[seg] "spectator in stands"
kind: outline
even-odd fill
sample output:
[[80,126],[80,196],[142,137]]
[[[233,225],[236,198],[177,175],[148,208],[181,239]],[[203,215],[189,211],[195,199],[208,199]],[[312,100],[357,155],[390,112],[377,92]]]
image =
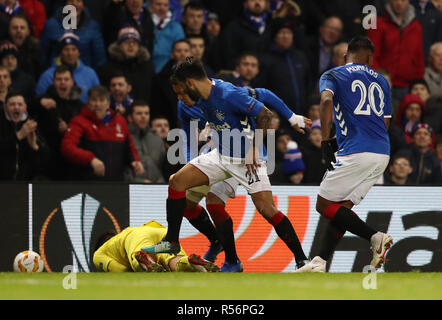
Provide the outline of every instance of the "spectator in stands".
[[[349,40],[359,34],[365,34],[366,31],[362,24],[363,19],[365,15],[363,12],[365,6],[370,5],[376,6],[377,12],[381,13],[383,8],[380,6],[387,0],[354,0],[350,1],[334,0],[330,0],[326,1],[304,1],[309,2],[308,4],[303,1],[298,2],[305,7],[304,11],[309,8],[310,14],[305,17],[307,19],[314,20],[308,24],[316,23],[317,18],[323,18],[329,16],[335,16],[339,17],[343,24],[343,38]],[[309,15],[315,15],[318,17],[313,17]]]
[[28,17],[23,14],[16,14],[11,19],[9,25],[9,39],[18,49],[18,63],[20,68],[24,70],[33,77],[36,82],[45,69],[45,57],[39,41],[31,35],[31,26]]
[[334,46],[339,43],[342,37],[343,27],[343,22],[338,16],[330,16],[322,22],[319,28],[319,36],[312,36],[309,41],[309,45],[307,53],[311,70],[311,76],[315,79],[319,79],[320,75],[330,67],[332,60]]
[[282,168],[285,175],[288,179],[288,183],[299,185],[303,179],[304,175],[305,166],[304,162],[302,158],[302,154],[298,147],[298,144],[294,141],[289,141],[287,144],[287,151],[284,156],[284,160]]
[[295,46],[299,50],[303,51],[307,50],[308,46],[308,38],[306,34],[306,29],[305,25],[303,21],[302,12],[300,5],[298,5],[299,1],[287,0],[270,0],[270,11],[273,19],[288,19],[293,20],[296,27],[293,28],[294,34],[294,38],[296,39]]
[[58,9],[54,15],[47,21],[40,37],[41,45],[45,53],[47,66],[51,66],[54,58],[58,57],[58,41],[66,31],[76,34],[79,38],[78,46],[82,61],[86,65],[90,67],[95,68],[105,63],[107,58],[105,46],[100,27],[96,21],[92,19],[88,10],[84,5],[83,0],[66,0],[65,5],[72,5],[76,8],[77,18],[77,28],[72,30],[65,30],[63,23],[65,16],[62,7]]
[[220,35],[221,31],[221,24],[220,26],[218,15],[211,12],[207,14],[206,35],[206,47],[205,54],[209,65],[211,65],[216,73],[220,71],[222,67],[222,55],[221,53],[222,47]]
[[186,38],[189,42],[190,46],[190,54],[197,59],[201,61],[207,74],[209,78],[211,78],[215,76],[215,74],[213,70],[209,64],[207,62],[205,55],[205,40],[203,36],[199,35],[190,35]]
[[6,67],[0,66],[0,107],[3,107],[11,84],[11,78],[10,73]]
[[225,81],[230,82],[236,86],[241,87],[245,86],[246,87],[255,88],[257,85],[257,77],[259,73],[259,59],[256,53],[250,52],[245,52],[239,56],[237,60],[235,70],[231,72],[220,74],[219,78]]
[[103,25],[103,31],[106,47],[110,46],[113,42],[117,41],[119,32],[121,28],[129,26],[136,28],[139,33],[141,38],[140,42],[149,52],[152,56],[154,43],[154,24],[149,10],[143,6],[143,0],[111,0],[105,11]]
[[93,69],[83,64],[82,60],[80,60],[79,37],[72,33],[66,33],[59,40],[60,56],[56,59],[54,61],[53,65],[44,72],[40,77],[37,83],[36,92],[37,95],[41,95],[45,93],[47,89],[53,82],[53,78],[54,70],[60,65],[67,65],[73,72],[76,85],[80,87],[82,91],[81,101],[86,102],[87,100],[87,93],[90,88],[100,83],[97,75]]
[[410,5],[409,0],[389,0],[386,6],[386,11],[385,16],[377,17],[377,28],[368,30],[367,35],[373,42],[375,48],[372,69],[385,68],[392,74],[393,96],[401,100],[407,92],[410,81],[415,78],[422,78],[425,70],[425,64],[423,51],[422,28],[419,22],[416,18],[414,6]]
[[167,117],[159,115],[153,118],[152,117],[151,126],[152,130],[156,132],[156,134],[162,138],[165,145],[166,149],[170,147],[170,146],[167,140],[167,137],[171,128],[168,120]]
[[423,36],[423,46],[425,62],[427,65],[431,45],[437,42],[442,42],[442,14],[434,5],[431,0],[412,0],[411,2],[415,9],[415,13],[417,18],[422,26]]
[[144,168],[140,161],[128,129],[127,123],[124,117],[114,112],[110,107],[110,97],[109,92],[104,86],[95,86],[90,89],[88,93],[88,103],[83,108],[80,114],[72,119],[68,125],[68,129],[62,141],[61,150],[63,156],[76,167],[71,173],[70,178],[76,178],[82,180],[92,180],[123,181],[125,168],[131,166],[137,175],[144,173]]
[[318,120],[320,117],[320,99],[319,95],[316,95],[314,94],[310,96],[308,100],[308,106],[306,114],[306,117],[312,120],[313,121]]
[[334,46],[331,60],[331,64],[330,68],[332,68],[340,66],[345,65],[345,56],[347,52],[348,47],[348,43],[346,42],[341,42]]
[[152,81],[154,74],[154,67],[151,55],[147,49],[141,45],[141,40],[139,32],[134,28],[129,26],[121,29],[119,33],[118,40],[109,46],[109,61],[104,65],[98,68],[97,71],[102,84],[109,87],[111,77],[117,72],[122,72],[131,84],[132,88],[132,94],[135,99],[140,99],[151,102],[151,91]]
[[0,113],[0,180],[30,180],[42,177],[49,155],[49,151],[44,140],[39,134],[37,130],[38,123],[28,117],[27,109],[27,105],[23,96],[19,93],[11,91],[6,97],[4,109]]
[[428,65],[425,70],[425,74],[424,77],[428,85],[429,89],[431,95],[442,96],[442,42],[438,42],[433,44],[430,48],[429,53]]
[[311,71],[308,60],[303,52],[294,48],[293,27],[290,20],[284,19],[274,23],[273,43],[268,54],[265,54],[262,59],[262,67],[263,71],[262,78],[266,80],[264,86],[272,91],[278,96],[297,114],[304,114],[306,110],[306,98],[312,90],[312,84]]
[[411,166],[410,161],[408,157],[402,154],[396,154],[392,159],[388,168],[384,174],[384,185],[406,185],[410,184],[409,177],[413,170]]
[[409,93],[417,95],[421,98],[425,105],[425,111],[424,116],[425,122],[429,124],[433,129],[436,135],[442,133],[442,96],[438,95],[430,96],[429,87],[427,83],[424,79],[413,79],[410,84],[409,89]]
[[[152,119],[151,124],[152,129],[156,134],[162,138],[166,151],[166,153],[170,146],[176,142],[167,140],[168,135],[170,131],[170,124],[167,118],[162,115],[158,115]],[[171,175],[177,172],[183,165],[182,163],[171,164],[166,157],[166,158],[163,164],[163,171],[162,171],[165,181],[168,181]]]
[[10,73],[11,79],[11,89],[22,93],[28,102],[33,98],[34,94],[35,86],[35,82],[33,78],[27,73],[22,70],[18,67],[18,52],[17,48],[13,44],[8,41],[4,41],[0,46],[0,64],[8,69]]
[[429,86],[425,79],[414,79],[410,82],[409,89],[409,93],[419,96],[421,99],[426,105],[429,100],[430,96]]
[[223,34],[222,46],[224,55],[224,69],[233,70],[235,66],[235,60],[243,51],[251,51],[256,53],[259,55],[266,51],[271,43],[271,32],[270,16],[268,10],[268,4],[266,0],[245,0],[243,3],[244,7],[243,14],[229,23],[224,29]]
[[209,40],[211,40],[211,38],[217,38],[220,34],[221,30],[221,26],[219,20],[218,14],[211,12],[210,11],[207,15],[207,21],[206,30]]
[[14,15],[19,14],[23,14],[27,16],[25,11],[20,5],[18,1],[19,0],[2,0],[0,3],[0,40],[4,40],[7,36],[7,32],[10,21],[10,20]]
[[19,5],[23,8],[30,20],[32,24],[33,34],[35,38],[39,38],[42,31],[44,27],[47,17],[44,5],[40,1],[36,0],[19,0]]
[[172,14],[169,8],[169,0],[153,0],[149,2],[149,8],[152,14],[152,18],[155,28],[154,30],[155,36],[153,54],[153,60],[155,71],[155,73],[160,73],[169,60],[173,45],[178,40],[185,38],[185,34],[181,25],[175,21],[172,20]]
[[68,124],[74,116],[80,114],[83,104],[81,100],[81,89],[75,85],[73,75],[71,69],[65,65],[60,65],[54,71],[53,83],[47,90],[45,94],[36,98],[33,107],[34,113],[40,125],[40,130],[43,137],[44,137],[52,151],[50,166],[51,170],[48,173],[49,178],[56,180],[64,180],[69,169],[69,165],[61,154],[61,145],[62,139],[67,130]]
[[312,122],[312,129],[309,134],[307,142],[303,145],[300,148],[302,152],[302,158],[305,165],[305,170],[303,174],[304,176],[302,182],[304,184],[313,184],[318,185],[320,184],[325,173],[327,168],[322,158],[321,145],[322,138],[320,121],[318,119]]
[[431,127],[424,123],[416,124],[412,133],[413,143],[408,146],[408,148],[399,151],[398,154],[404,154],[410,159],[411,165],[413,170],[409,178],[411,183],[420,185],[431,184],[433,185],[442,183],[442,178],[441,165],[440,161],[431,149],[432,141],[432,135],[433,133]]
[[202,36],[206,41],[206,32],[204,24],[204,7],[198,3],[194,2],[188,2],[184,7],[183,11],[182,22],[182,26],[186,36],[187,37],[194,35]]
[[407,94],[402,101],[395,121],[396,125],[401,128],[405,136],[408,144],[412,142],[412,132],[415,125],[423,121],[423,117],[425,112],[425,105],[418,95],[411,94]]
[[130,180],[137,182],[152,183],[164,183],[165,181],[162,173],[163,165],[166,160],[166,149],[162,139],[158,134],[149,127],[150,119],[150,109],[146,102],[137,99],[131,106],[128,113],[129,129],[136,149],[145,170],[144,174],[136,177],[132,177]]
[[8,69],[10,73],[11,79],[11,89],[22,93],[28,103],[34,97],[35,87],[36,84],[32,76],[23,70],[18,66],[18,50],[15,45],[14,45],[8,41],[4,41],[0,46],[0,64]]
[[133,97],[131,93],[132,87],[129,81],[123,73],[116,73],[111,77],[109,86],[110,94],[110,107],[115,111],[127,117],[127,112],[134,101]]
[[151,111],[154,118],[161,114],[167,117],[168,120],[173,128],[177,127],[177,101],[178,103],[177,97],[173,90],[169,79],[172,74],[172,70],[176,63],[183,60],[190,55],[190,42],[184,39],[183,40],[179,40],[173,44],[170,59],[166,65],[163,68],[159,74],[155,75],[152,88],[153,95],[152,96]]
[[288,150],[287,146],[289,142],[294,142],[290,134],[286,129],[280,129],[275,132],[276,151],[275,149],[275,165],[274,172],[268,176],[272,184],[285,184],[290,182],[283,170],[283,166],[285,158],[285,154],[289,151]]

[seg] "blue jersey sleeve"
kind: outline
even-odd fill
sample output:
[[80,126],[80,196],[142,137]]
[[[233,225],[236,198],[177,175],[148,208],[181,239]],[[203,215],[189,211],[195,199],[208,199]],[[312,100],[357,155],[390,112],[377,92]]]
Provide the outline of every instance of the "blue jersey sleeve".
[[336,87],[335,80],[336,80],[333,76],[332,72],[328,71],[330,72],[326,72],[320,77],[319,84],[319,91],[320,93],[325,90],[331,90],[334,94],[336,91]]
[[231,104],[236,109],[231,111],[238,113],[244,114],[251,117],[256,117],[260,112],[264,106],[264,104],[252,97],[246,92],[235,87],[236,90],[228,90],[225,97]]
[[267,89],[263,88],[257,88],[255,89],[249,89],[256,91],[256,99],[260,101],[265,105],[272,108],[277,112],[283,116],[288,120],[289,119],[294,115],[293,111],[289,109],[289,107],[285,104],[283,100],[281,99],[271,91]]

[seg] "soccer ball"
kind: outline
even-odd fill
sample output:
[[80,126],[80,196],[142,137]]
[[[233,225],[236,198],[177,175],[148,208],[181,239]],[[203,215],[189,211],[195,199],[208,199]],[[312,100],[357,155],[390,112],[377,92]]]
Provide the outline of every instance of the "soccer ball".
[[29,250],[27,251],[23,251],[18,254],[17,255],[14,260],[13,267],[14,271],[17,272],[42,272],[44,268],[43,260],[42,259],[39,254],[33,251]]

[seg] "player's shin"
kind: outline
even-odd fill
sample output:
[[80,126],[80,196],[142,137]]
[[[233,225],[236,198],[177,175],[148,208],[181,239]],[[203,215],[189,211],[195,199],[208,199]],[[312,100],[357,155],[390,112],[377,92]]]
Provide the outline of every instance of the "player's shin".
[[298,237],[290,221],[282,212],[278,211],[269,221],[273,226],[275,230],[278,235],[284,242],[294,255],[297,263],[300,263],[307,260]]
[[345,232],[346,231],[341,228],[333,221],[328,221],[328,222],[323,238],[322,242],[321,249],[319,256],[326,261],[328,261],[332,255],[335,249],[339,242],[342,238]]
[[178,243],[179,237],[180,229],[186,206],[186,192],[177,191],[169,187],[169,193],[168,198],[166,202],[167,216],[168,227],[168,231],[164,239],[173,243]]
[[330,204],[324,211],[324,216],[329,219],[333,221],[338,226],[342,229],[347,230],[356,235],[366,239],[370,241],[371,237],[377,232],[362,220],[350,209],[338,204]]
[[194,206],[196,207],[190,208],[186,208],[184,215],[192,225],[196,229],[207,237],[211,244],[215,244],[218,240],[217,232],[210,219],[207,212],[204,208],[199,205]]
[[237,252],[236,251],[234,234],[233,229],[233,222],[231,218],[225,209],[224,205],[218,204],[208,204],[207,208],[215,224],[217,233],[220,240],[223,246],[225,253],[225,261],[232,264],[236,264],[238,260]]

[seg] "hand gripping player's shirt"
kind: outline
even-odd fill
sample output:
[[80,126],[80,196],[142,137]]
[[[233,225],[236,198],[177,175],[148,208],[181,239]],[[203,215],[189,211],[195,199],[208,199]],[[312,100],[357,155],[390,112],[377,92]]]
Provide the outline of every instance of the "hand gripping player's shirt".
[[[250,144],[250,140],[254,139],[255,129],[261,129],[264,136],[269,125],[273,114],[263,103],[251,97],[246,93],[228,82],[218,82],[209,78],[200,62],[190,57],[179,63],[174,70],[171,80],[173,89],[179,100],[183,101],[190,108],[201,98],[201,109],[211,128],[218,134],[210,138],[219,140],[215,144],[217,148],[192,160],[169,179],[169,192],[166,204],[167,210],[168,232],[163,240],[153,246],[142,249],[148,253],[166,252],[171,253],[177,252],[179,247],[179,235],[186,204],[186,190],[196,186],[207,185],[211,186],[220,181],[233,177],[248,191],[258,211],[270,223],[274,226],[276,232],[292,252],[297,262],[307,260],[295,231],[291,223],[285,215],[277,209],[274,202],[265,162],[258,163],[257,150],[251,147],[256,143]],[[252,153],[249,163],[247,156]],[[256,118],[256,122],[249,119]]]
[[[187,205],[186,210],[184,215],[192,225],[208,238],[210,245],[209,249],[203,257],[210,261],[215,262],[217,256],[221,251],[225,250],[225,262],[221,269],[224,272],[230,271],[237,272],[242,270],[242,264],[236,252],[233,230],[233,222],[225,208],[228,198],[236,198],[236,192],[239,182],[234,178],[230,178],[216,183],[210,187],[207,185],[195,187],[186,191]],[[178,116],[182,125],[182,139],[185,149],[186,158],[187,162],[191,160],[197,156],[199,152],[206,152],[202,150],[198,150],[198,132],[205,132],[207,120],[200,108],[201,98],[196,104],[189,108],[182,101],[178,101]],[[252,97],[272,108],[288,120],[296,130],[303,133],[303,128],[311,128],[311,120],[304,117],[295,115],[281,99],[269,90],[262,88],[255,89],[243,87],[239,88]],[[215,237],[213,235],[211,222],[203,217],[207,215],[206,210],[197,204],[206,196],[206,207],[216,226]],[[260,150],[260,160],[267,161],[267,151],[264,144]],[[216,236],[216,233],[222,233],[221,237]],[[204,133],[201,133],[203,139],[205,143]],[[222,81],[214,79],[215,83]],[[222,238],[221,243],[218,238]],[[254,117],[251,121],[255,121]]]
[[94,265],[98,271],[107,272],[163,272],[167,271],[176,272],[214,272],[219,271],[218,267],[212,263],[205,260],[195,254],[188,256],[181,246],[177,255],[165,254],[147,254],[140,250],[143,247],[155,244],[163,238],[167,232],[167,228],[155,221],[150,221],[138,227],[128,227],[118,234],[107,233],[101,236],[96,246],[93,258]]
[[378,268],[385,262],[385,255],[392,243],[392,238],[388,234],[377,232],[362,220],[351,209],[362,201],[371,188],[381,177],[389,162],[390,146],[388,130],[392,109],[390,89],[387,81],[381,74],[370,68],[374,50],[373,44],[367,37],[357,36],[350,41],[345,59],[347,64],[329,70],[321,76],[319,85],[321,94],[320,111],[321,127],[323,143],[323,153],[328,154],[328,161],[332,160],[329,138],[333,114],[336,130],[337,150],[335,163],[331,164],[321,183],[316,203],[316,210],[326,218],[330,220],[325,232],[323,245],[320,254],[297,272],[310,271],[325,271],[326,262],[331,256],[336,246],[346,231],[348,231],[369,241],[371,245],[373,256],[371,264],[374,268]]

